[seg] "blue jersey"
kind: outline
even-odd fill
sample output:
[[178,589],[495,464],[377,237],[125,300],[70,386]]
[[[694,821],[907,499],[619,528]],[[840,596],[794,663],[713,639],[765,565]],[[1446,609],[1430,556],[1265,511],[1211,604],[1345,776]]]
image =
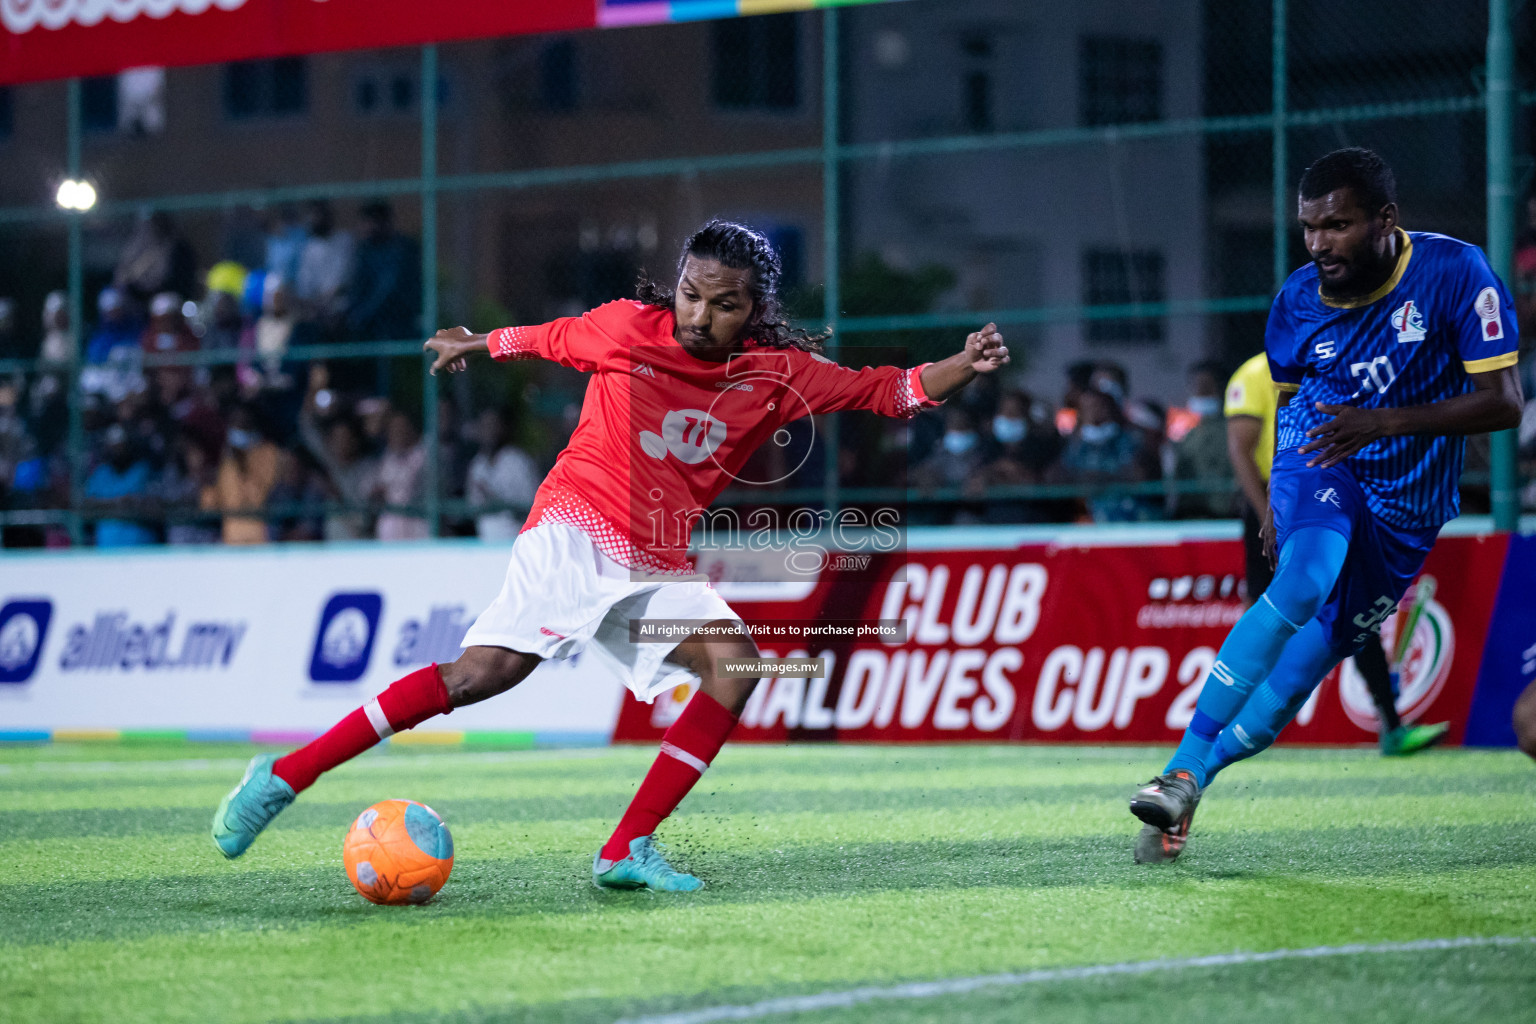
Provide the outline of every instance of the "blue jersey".
[[[1295,394],[1278,412],[1277,453],[1308,444],[1307,431],[1332,417],[1316,409],[1316,402],[1365,408],[1406,407],[1436,403],[1473,390],[1468,374],[1500,369],[1517,363],[1518,337],[1510,296],[1479,248],[1444,235],[1398,230],[1401,252],[1392,276],[1374,293],[1350,302],[1333,302],[1320,295],[1316,266],[1309,264],[1292,274],[1274,300],[1266,329],[1266,353],[1275,385]],[[1414,435],[1383,438],[1364,447],[1344,463],[1359,479],[1370,512],[1392,526],[1413,530],[1438,526],[1458,514],[1464,438]]]

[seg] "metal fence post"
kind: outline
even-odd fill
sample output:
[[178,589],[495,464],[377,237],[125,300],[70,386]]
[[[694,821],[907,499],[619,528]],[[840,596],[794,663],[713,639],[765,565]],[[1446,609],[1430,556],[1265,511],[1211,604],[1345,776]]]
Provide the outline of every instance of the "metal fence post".
[[1287,0],[1272,0],[1272,177],[1272,213],[1273,217],[1272,284],[1277,293],[1289,275],[1288,255],[1289,225],[1294,214],[1294,204],[1288,185],[1287,94]]
[[[824,285],[824,319],[832,334],[827,354],[835,359],[840,344],[838,333],[841,314],[840,279],[841,224],[840,77],[839,15],[836,8],[828,7],[822,13],[823,52],[822,67],[823,132],[822,137]],[[836,513],[840,503],[839,442],[838,422],[834,415],[826,419],[824,486],[824,503],[827,511]]]
[[[1514,239],[1514,51],[1510,0],[1489,0],[1486,62],[1487,229],[1486,252],[1492,268],[1506,281],[1512,280]],[[1513,531],[1518,526],[1519,502],[1516,430],[1507,430],[1491,434],[1491,506],[1496,530]]]
[[[82,511],[84,503],[83,491],[86,461],[80,385],[84,341],[83,246],[83,211],[68,211],[66,215],[68,236],[67,265],[70,326],[75,339],[68,366],[66,396],[68,415],[68,440],[71,514],[68,521],[71,545],[82,546],[86,539]],[[67,177],[73,181],[81,178],[82,91],[80,78],[70,78],[67,83]]]
[[[427,44],[421,50],[421,188],[420,192],[421,218],[422,329],[429,338],[438,329],[439,303],[437,273],[437,130],[439,97],[438,80],[438,52],[436,44]],[[441,486],[437,380],[430,372],[430,360],[422,360],[423,401],[423,436],[428,455],[425,465],[426,514],[430,537],[439,536],[441,526]]]

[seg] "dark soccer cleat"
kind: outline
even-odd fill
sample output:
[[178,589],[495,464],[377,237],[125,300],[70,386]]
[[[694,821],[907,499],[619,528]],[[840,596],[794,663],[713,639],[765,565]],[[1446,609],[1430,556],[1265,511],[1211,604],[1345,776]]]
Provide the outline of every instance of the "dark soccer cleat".
[[1408,756],[1439,743],[1448,731],[1450,723],[1445,722],[1431,725],[1401,725],[1394,729],[1382,731],[1379,739],[1382,756]]
[[1189,836],[1193,813],[1198,806],[1199,798],[1197,793],[1194,804],[1187,813],[1173,828],[1165,830],[1149,824],[1144,824],[1137,838],[1134,850],[1134,862],[1140,864],[1167,863],[1177,859],[1182,852]]
[[1135,794],[1130,801],[1130,811],[1144,822],[1166,832],[1188,819],[1199,801],[1201,790],[1191,772],[1179,769],[1154,778]]

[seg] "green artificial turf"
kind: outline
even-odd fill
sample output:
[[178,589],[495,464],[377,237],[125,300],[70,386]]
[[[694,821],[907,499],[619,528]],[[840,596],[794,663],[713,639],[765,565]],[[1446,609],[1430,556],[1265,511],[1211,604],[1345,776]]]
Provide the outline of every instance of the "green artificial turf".
[[[234,863],[221,860],[206,835],[213,807],[239,776],[251,748],[81,744],[0,749],[0,1021],[605,1021],[902,982],[1224,953],[1473,936],[1536,937],[1536,766],[1514,752],[1443,751],[1387,762],[1368,751],[1274,751],[1230,770],[1204,800],[1183,861],[1150,869],[1131,864],[1128,792],[1160,767],[1166,752],[1132,748],[1002,747],[730,747],[659,835],[681,864],[709,883],[695,896],[600,892],[590,885],[589,863],[652,758],[652,750],[378,752],[325,776]],[[1041,982],[923,999],[884,1000],[769,1018],[799,1024],[938,1021],[1500,1021],[1518,1020],[1536,1004],[1536,944],[1358,955]],[[458,849],[453,878],[427,907],[373,907],[353,892],[341,868],[341,837],[362,807],[396,795],[428,802],[450,823]]]

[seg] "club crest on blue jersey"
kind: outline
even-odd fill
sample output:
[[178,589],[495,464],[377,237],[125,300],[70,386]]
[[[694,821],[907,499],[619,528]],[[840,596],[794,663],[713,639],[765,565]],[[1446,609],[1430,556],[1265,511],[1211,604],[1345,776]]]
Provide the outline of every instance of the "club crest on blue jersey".
[[1501,340],[1504,336],[1498,292],[1492,287],[1485,287],[1476,298],[1474,306],[1481,323],[1481,332],[1484,340]]
[[1399,344],[1423,341],[1426,335],[1426,331],[1423,313],[1413,300],[1408,300],[1391,314],[1391,324],[1397,332],[1397,340]]

